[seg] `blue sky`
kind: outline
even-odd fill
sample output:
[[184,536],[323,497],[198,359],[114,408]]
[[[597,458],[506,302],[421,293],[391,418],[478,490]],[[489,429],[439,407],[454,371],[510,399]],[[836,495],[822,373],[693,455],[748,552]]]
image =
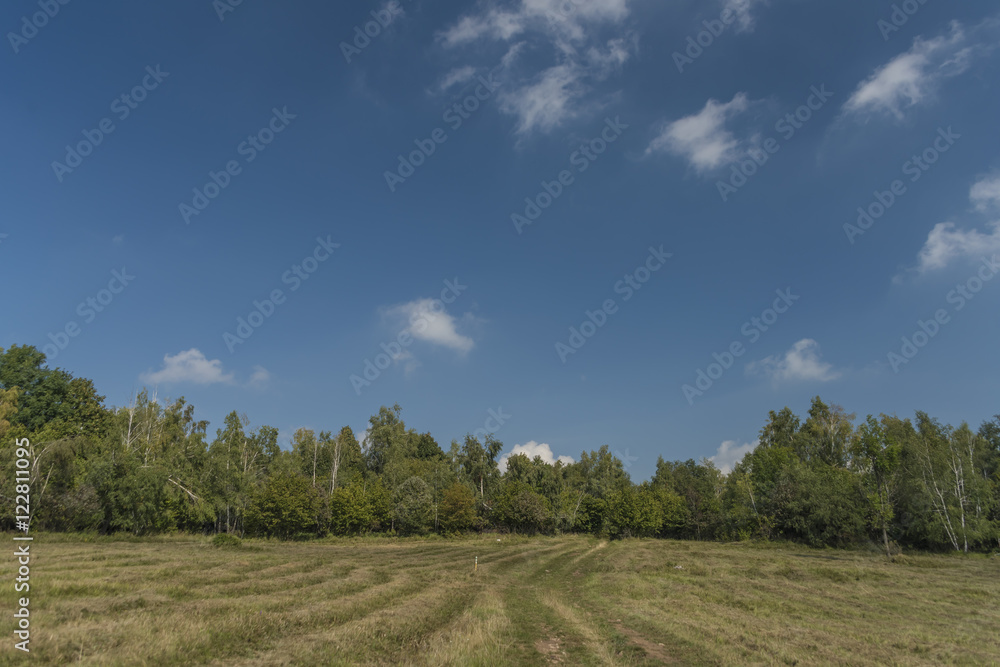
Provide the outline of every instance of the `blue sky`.
[[610,445],[638,481],[651,475],[657,459],[715,458],[725,468],[752,446],[769,410],[787,406],[803,415],[814,395],[863,415],[925,410],[945,421],[979,423],[999,411],[996,333],[1000,288],[992,258],[1000,252],[999,14],[994,3],[727,0],[671,3],[631,0],[352,3],[69,3],[17,0],[0,11],[7,51],[0,58],[4,206],[0,229],[0,270],[6,285],[0,343],[47,346],[51,364],[92,379],[113,406],[147,385],[162,398],[184,396],[215,429],[233,408],[290,436],[299,427],[360,430],[380,405],[399,402],[408,425],[433,434],[443,446],[481,428],[520,450],[557,457]]

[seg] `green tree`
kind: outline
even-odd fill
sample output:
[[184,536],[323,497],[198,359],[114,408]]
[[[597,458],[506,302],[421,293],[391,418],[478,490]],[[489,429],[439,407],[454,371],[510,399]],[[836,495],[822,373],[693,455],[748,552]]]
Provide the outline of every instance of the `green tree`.
[[433,500],[430,487],[420,477],[411,477],[394,490],[393,522],[396,529],[405,534],[423,534],[427,532],[433,522],[434,514]]
[[503,526],[514,532],[529,533],[537,532],[545,527],[551,516],[551,508],[546,498],[535,492],[530,486],[523,482],[505,482],[502,487],[496,499],[493,515],[498,525]]
[[872,526],[881,533],[882,541],[888,558],[892,556],[889,539],[889,530],[895,515],[894,503],[901,460],[902,447],[887,432],[883,425],[887,417],[883,415],[881,423],[869,414],[864,424],[859,427],[851,449],[853,460],[857,471],[861,474],[868,504],[869,520]]
[[607,516],[609,533],[612,537],[623,538],[652,536],[660,531],[664,520],[663,508],[649,484],[638,488],[630,486],[612,492],[607,500]]
[[492,485],[500,478],[497,457],[504,447],[502,443],[494,439],[492,435],[486,435],[484,443],[480,443],[477,437],[467,434],[458,456],[458,463],[466,480],[479,492],[480,502],[485,502],[489,495]]
[[454,533],[466,531],[473,527],[476,521],[475,496],[470,488],[466,485],[456,481],[444,491],[439,510],[439,517],[441,529],[446,533]]
[[264,486],[254,494],[253,498],[246,511],[246,522],[247,532],[253,535],[274,536],[285,539],[309,532],[315,532],[317,528],[316,518],[319,500],[318,494],[311,484],[309,479],[303,476],[283,474],[270,478]]

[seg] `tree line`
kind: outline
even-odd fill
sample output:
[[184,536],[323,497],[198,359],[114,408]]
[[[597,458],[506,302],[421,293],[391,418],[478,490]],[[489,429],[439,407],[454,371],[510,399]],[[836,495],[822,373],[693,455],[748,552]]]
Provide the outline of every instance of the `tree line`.
[[406,427],[399,406],[383,407],[370,418],[363,443],[348,426],[335,431],[297,430],[287,451],[278,446],[278,431],[232,411],[210,440],[207,421],[195,421],[194,408],[183,399],[161,401],[144,389],[125,407],[107,407],[91,381],[45,365],[45,355],[33,347],[15,345],[0,354],[0,465],[4,480],[0,492],[4,508],[0,529],[14,528],[14,441],[25,437],[31,441],[32,528],[51,531],[128,532],[137,535],[181,531],[289,538],[380,533],[399,535],[495,530],[523,533],[588,533],[616,538],[651,537],[708,540],[789,540],[819,546],[844,547],[875,544],[890,556],[902,547],[969,552],[1000,548],[1000,414],[974,430],[964,423],[955,428],[918,411],[913,419],[871,414],[861,421],[816,396],[804,421],[787,408],[770,413],[760,432],[759,444],[725,475],[710,460],[665,461],[661,456],[651,479],[636,484],[607,446],[582,454],[575,463],[549,462],[519,454],[509,457],[503,474],[499,466],[503,444],[492,436],[467,436],[444,450],[432,436]]

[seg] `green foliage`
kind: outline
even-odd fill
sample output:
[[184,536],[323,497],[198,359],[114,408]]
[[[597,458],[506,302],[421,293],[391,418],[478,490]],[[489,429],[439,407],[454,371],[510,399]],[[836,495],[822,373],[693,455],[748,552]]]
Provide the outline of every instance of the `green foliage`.
[[392,507],[390,495],[381,482],[368,483],[358,480],[345,487],[337,488],[331,496],[331,531],[338,535],[357,535],[389,527],[390,523]]
[[524,533],[535,533],[545,528],[551,518],[551,506],[546,498],[533,490],[530,486],[523,482],[513,481],[504,484],[496,499],[493,514],[497,523],[513,532]]
[[394,491],[393,523],[396,529],[404,534],[425,534],[432,525],[434,514],[433,500],[430,487],[420,477],[412,477],[407,480]]
[[214,536],[211,542],[214,547],[226,549],[240,549],[243,545],[243,541],[235,535],[224,533],[219,533]]
[[[328,534],[355,535],[382,532],[420,535],[436,529],[446,533],[493,527],[524,533],[574,531],[614,537],[655,536],[700,539],[789,539],[819,546],[849,546],[875,539],[890,556],[901,546],[958,551],[988,550],[1000,548],[1000,415],[974,429],[944,425],[919,411],[914,422],[889,416],[868,417],[855,429],[854,416],[816,396],[803,423],[788,407],[769,414],[756,447],[726,475],[708,461],[658,461],[652,480],[636,486],[607,444],[567,465],[519,455],[507,457],[504,473],[497,464],[504,445],[490,435],[481,440],[470,434],[445,453],[431,435],[405,426],[399,406],[382,407],[370,419],[366,441],[360,444],[349,427],[336,431],[297,430],[288,452],[280,449],[275,427],[251,427],[249,417],[231,411],[209,444],[206,424],[182,398],[165,402],[143,389],[124,407],[107,410],[91,381],[45,365],[45,356],[30,345],[0,350],[0,435],[6,442],[29,437],[33,527],[51,531],[91,531],[141,536],[178,530],[291,537]],[[14,498],[0,493],[0,528],[13,528]],[[0,468],[7,479],[13,478],[14,448],[0,447]]]
[[656,494],[647,484],[638,488],[631,486],[612,492],[607,499],[607,518],[608,532],[612,537],[621,538],[654,536],[660,531],[664,521],[664,509]]
[[316,530],[317,526],[316,518],[319,500],[318,495],[306,477],[299,475],[284,474],[270,478],[261,490],[255,494],[246,512],[245,526],[250,535],[272,536],[285,539]]
[[[8,406],[6,417],[0,416],[0,421],[7,419],[13,425],[21,425],[29,432],[47,431],[47,439],[76,435],[102,436],[107,426],[108,415],[103,405],[104,397],[97,394],[90,380],[78,379],[60,369],[50,369],[44,366],[46,357],[34,347],[13,345],[6,352],[0,347],[0,391],[17,389],[17,411],[11,413]],[[10,406],[12,397],[8,395],[0,404],[5,403]]]
[[456,533],[468,530],[475,525],[477,517],[475,509],[475,496],[468,486],[456,481],[444,491],[439,507],[439,522],[442,531],[446,533]]
[[603,499],[588,495],[584,495],[580,501],[576,515],[576,519],[574,523],[574,528],[579,531],[596,535],[605,534],[605,519],[608,512],[608,507],[607,502]]

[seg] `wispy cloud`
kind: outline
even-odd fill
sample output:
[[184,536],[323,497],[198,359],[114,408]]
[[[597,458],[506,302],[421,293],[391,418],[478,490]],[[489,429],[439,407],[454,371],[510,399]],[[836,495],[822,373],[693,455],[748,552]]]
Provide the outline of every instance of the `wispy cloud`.
[[561,461],[565,464],[570,464],[574,463],[574,458],[565,455],[556,457],[552,451],[550,445],[533,441],[526,442],[528,443],[515,445],[510,453],[503,455],[498,461],[498,466],[502,474],[506,472],[508,459],[512,456],[519,454],[523,454],[532,460],[537,456],[541,458],[544,463],[553,464],[557,461]]
[[[498,95],[500,111],[517,119],[515,133],[523,137],[535,132],[549,132],[588,110],[591,106],[586,99],[596,83],[603,81],[621,68],[637,50],[638,44],[635,34],[608,40],[599,36],[603,28],[621,25],[629,15],[628,0],[519,0],[515,2],[483,2],[477,12],[465,16],[437,36],[444,48],[453,49],[487,40],[508,43],[507,51],[502,61],[503,88]],[[552,56],[548,63],[538,67],[538,59],[527,64],[518,56],[528,47],[547,46]]]
[[983,178],[974,184],[970,190],[970,199],[978,211],[985,211],[991,208],[1000,209],[1000,173]]
[[911,48],[875,70],[871,76],[862,82],[844,105],[845,113],[865,117],[875,114],[886,114],[901,120],[907,110],[934,97],[943,80],[965,73],[974,61],[996,48],[996,21],[990,20],[968,29],[958,22],[952,23],[948,34],[928,40],[917,37]]
[[840,372],[834,370],[832,364],[820,360],[819,345],[814,339],[803,339],[794,344],[784,355],[771,356],[759,361],[749,363],[746,370],[750,374],[763,375],[770,378],[776,383],[802,381],[814,381],[825,382],[837,379],[841,376]]
[[475,67],[469,66],[462,66],[464,67],[455,68],[449,71],[442,79],[438,87],[438,92],[445,92],[454,86],[466,83],[474,77],[477,71]]
[[259,365],[255,365],[253,368],[253,372],[247,384],[251,387],[258,389],[263,389],[270,383],[271,376],[268,370]]
[[737,32],[751,32],[755,27],[755,18],[752,12],[755,7],[768,4],[767,0],[725,0],[724,5],[724,10],[732,11],[736,18]]
[[647,148],[646,153],[666,152],[686,159],[700,174],[730,163],[744,152],[746,146],[725,126],[728,120],[745,111],[751,105],[746,93],[737,93],[730,102],[724,104],[712,99],[697,113],[662,125],[658,135]]

